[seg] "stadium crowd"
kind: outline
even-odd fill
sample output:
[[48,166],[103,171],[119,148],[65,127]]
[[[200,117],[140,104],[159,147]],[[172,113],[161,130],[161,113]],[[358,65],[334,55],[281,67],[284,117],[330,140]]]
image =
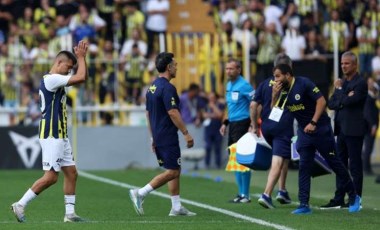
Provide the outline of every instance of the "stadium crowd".
[[[78,102],[82,105],[95,105],[119,103],[138,104],[142,102],[141,93],[145,84],[149,83],[156,74],[152,61],[159,49],[156,34],[167,32],[167,17],[170,7],[170,0],[82,0],[78,1],[68,0],[1,0],[0,7],[0,105],[6,108],[26,107],[33,102],[32,95],[54,56],[59,50],[71,50],[74,44],[86,37],[90,43],[88,66],[89,80],[79,89]],[[332,67],[333,34],[337,34],[339,54],[351,48],[358,53],[360,64],[360,73],[366,76],[373,76],[376,81],[380,80],[380,40],[378,35],[380,31],[380,9],[378,0],[209,0],[209,15],[214,19],[216,30],[222,38],[221,55],[241,59],[242,55],[243,34],[249,34],[251,59],[257,65],[252,84],[256,86],[267,77],[271,75],[274,57],[280,52],[285,52],[293,60],[316,60],[328,62]],[[16,124],[16,120],[11,113],[11,125]]]

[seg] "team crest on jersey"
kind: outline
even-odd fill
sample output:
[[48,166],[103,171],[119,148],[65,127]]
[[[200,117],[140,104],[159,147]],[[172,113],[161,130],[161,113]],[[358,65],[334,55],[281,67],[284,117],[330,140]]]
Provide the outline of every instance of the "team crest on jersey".
[[154,94],[157,88],[155,85],[151,85],[149,88],[149,91],[153,94]]
[[316,93],[320,92],[319,88],[318,87],[314,87],[313,92]]
[[297,101],[301,99],[299,98],[301,98],[299,94],[296,94],[295,96],[295,100],[297,100]]

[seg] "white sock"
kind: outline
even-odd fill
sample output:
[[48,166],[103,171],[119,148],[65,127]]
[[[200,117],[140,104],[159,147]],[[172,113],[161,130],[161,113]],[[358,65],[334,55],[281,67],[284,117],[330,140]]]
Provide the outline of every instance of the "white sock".
[[21,199],[18,202],[21,206],[26,207],[29,202],[33,200],[33,199],[37,197],[37,193],[36,195],[31,189],[28,189]]
[[176,196],[171,196],[172,208],[172,209],[177,210],[179,210],[181,208],[180,195],[174,195]]
[[66,214],[66,215],[75,213],[75,199],[76,199],[75,195],[64,195],[65,206]]
[[152,191],[154,190],[152,186],[148,183],[148,184],[138,190],[138,193],[139,195],[144,197]]

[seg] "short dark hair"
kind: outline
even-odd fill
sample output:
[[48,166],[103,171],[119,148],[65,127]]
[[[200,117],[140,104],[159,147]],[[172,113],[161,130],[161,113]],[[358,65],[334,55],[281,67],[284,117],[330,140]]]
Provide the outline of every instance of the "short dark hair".
[[229,58],[227,62],[228,63],[235,63],[236,67],[239,69],[241,69],[241,65],[242,66],[240,61],[234,58]]
[[280,64],[286,64],[290,66],[291,68],[292,66],[292,61],[289,56],[284,53],[281,53],[277,55],[276,56],[274,60],[274,66],[276,66]]
[[73,66],[76,66],[77,62],[77,60],[76,56],[72,53],[68,51],[64,50],[60,51],[56,56],[57,59],[60,56],[64,56],[68,58],[73,62]]
[[156,57],[155,63],[157,71],[160,73],[162,73],[166,71],[167,66],[171,63],[172,63],[174,55],[173,53],[164,52],[160,52]]
[[188,91],[191,91],[200,90],[200,89],[199,85],[195,83],[191,83],[188,89]]
[[293,76],[293,72],[291,67],[289,65],[285,64],[279,64],[275,66],[273,70],[273,72],[278,69],[282,74],[286,74],[288,73],[292,76]]

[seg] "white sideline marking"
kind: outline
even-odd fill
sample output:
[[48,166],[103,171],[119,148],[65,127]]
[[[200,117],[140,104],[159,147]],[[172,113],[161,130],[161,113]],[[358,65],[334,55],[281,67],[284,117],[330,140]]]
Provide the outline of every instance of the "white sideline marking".
[[[240,219],[250,222],[280,230],[293,230],[293,229],[285,226],[269,222],[259,219],[240,214],[235,212],[224,209],[193,201],[186,199],[181,198],[181,202],[202,208],[217,212]],[[120,182],[106,178],[97,176],[86,172],[80,171],[79,170],[79,175],[84,177],[90,179],[108,184],[114,185],[120,187],[129,189],[133,188],[137,188],[136,187],[122,182]],[[165,198],[170,199],[170,195],[160,192],[154,191],[150,194],[153,194],[157,196]]]

